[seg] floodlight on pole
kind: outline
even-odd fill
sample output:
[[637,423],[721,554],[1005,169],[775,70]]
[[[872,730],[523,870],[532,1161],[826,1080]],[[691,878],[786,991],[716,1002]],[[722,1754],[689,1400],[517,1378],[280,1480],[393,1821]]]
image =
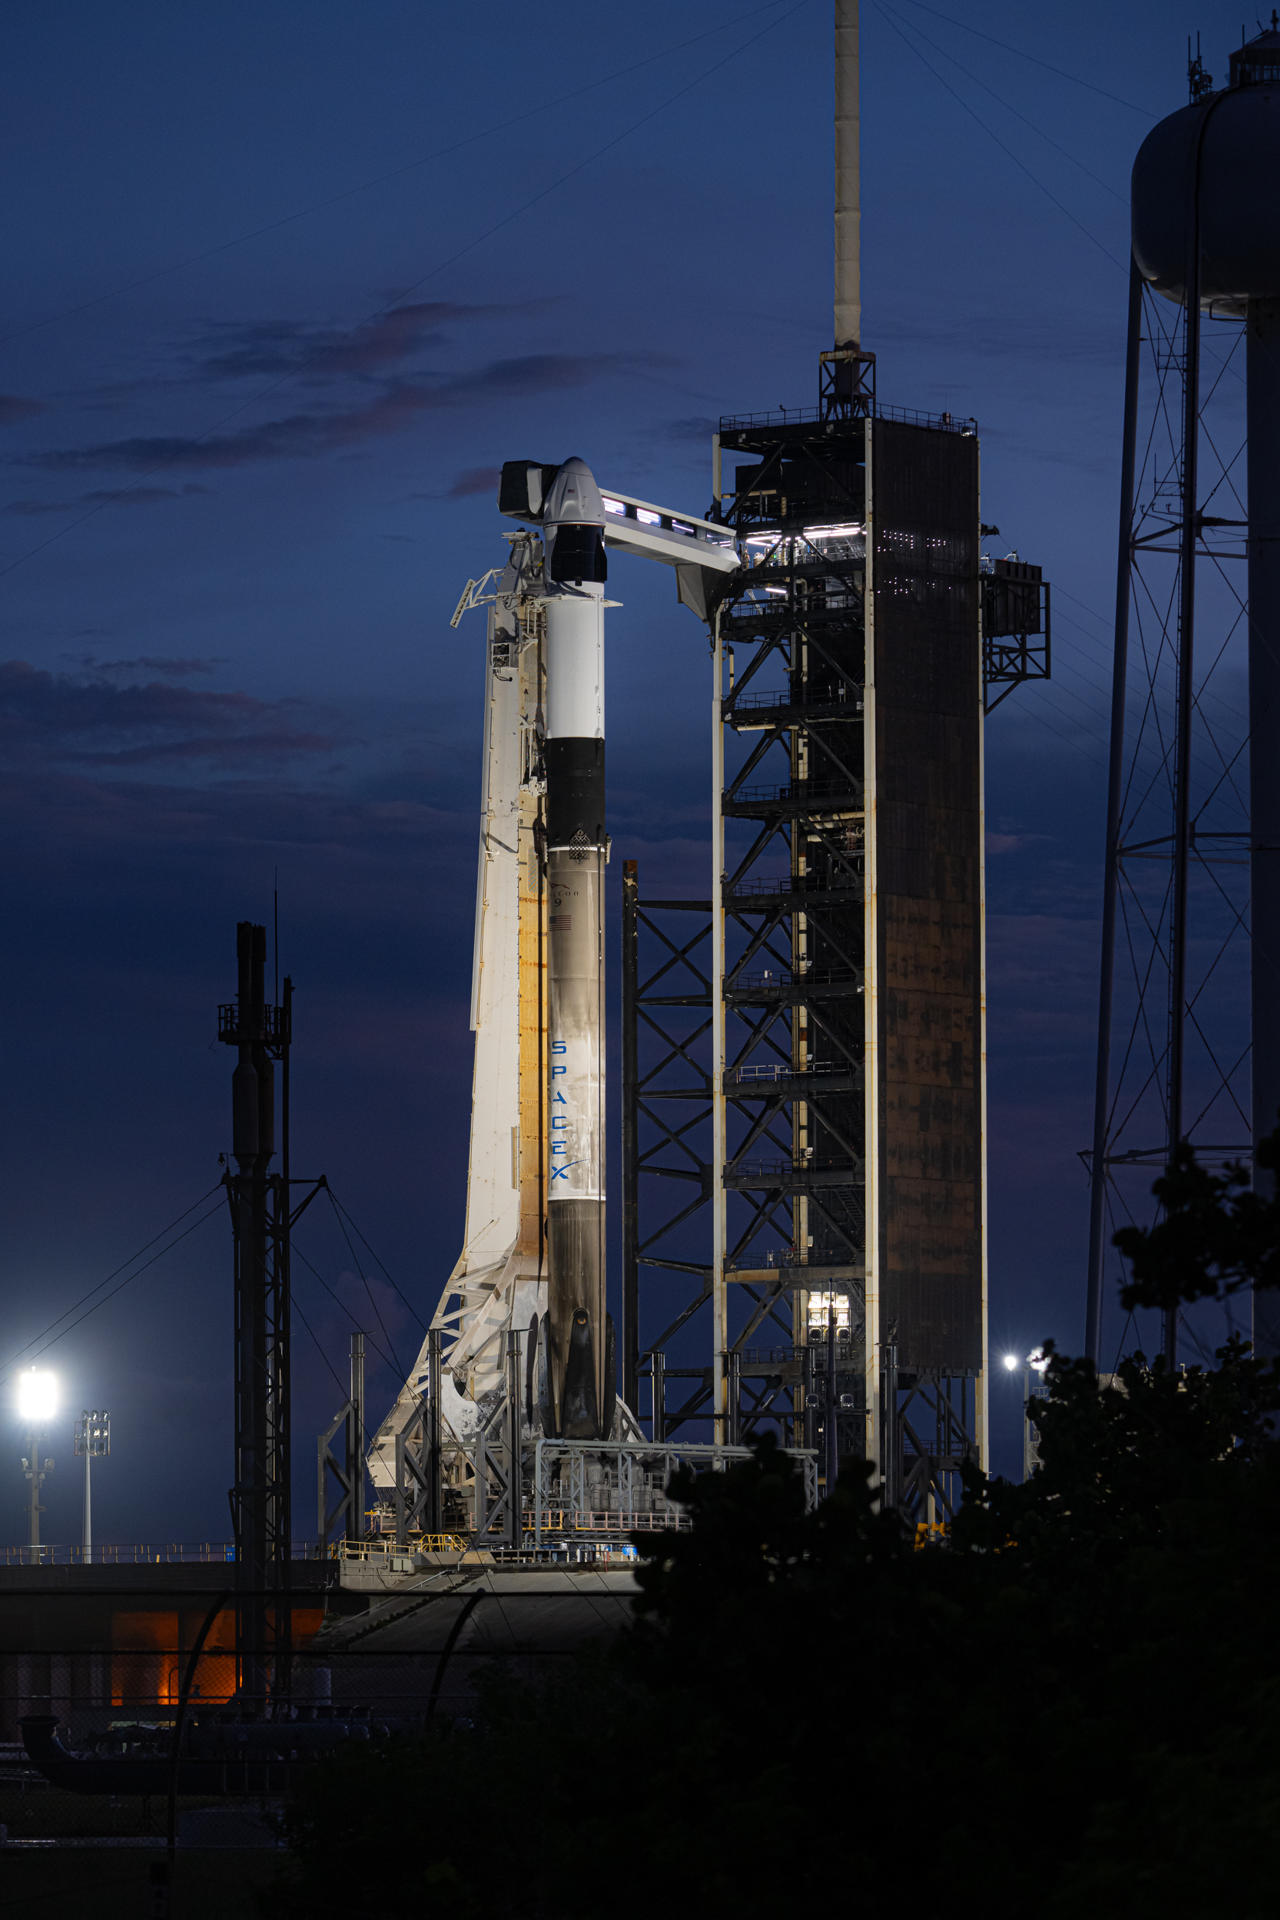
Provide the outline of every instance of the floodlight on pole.
[[1023,1477],[1028,1480],[1040,1465],[1039,1427],[1032,1417],[1033,1402],[1048,1395],[1046,1376],[1050,1357],[1038,1346],[1026,1356],[1024,1380]]
[[106,1457],[110,1451],[110,1413],[105,1409],[84,1409],[74,1425],[74,1453],[84,1459],[83,1525],[83,1555],[86,1563],[91,1562],[92,1548],[91,1507],[91,1483],[90,1472],[92,1459]]
[[1005,1353],[1002,1357],[1002,1362],[1005,1370],[1011,1372],[1016,1371],[1020,1363],[1018,1356],[1012,1353]]
[[51,1371],[33,1366],[26,1369],[18,1376],[17,1391],[17,1403],[19,1415],[25,1422],[40,1426],[55,1416],[58,1406],[58,1390],[56,1377]]
[[52,1469],[54,1462],[41,1456],[41,1430],[57,1414],[59,1397],[56,1376],[48,1370],[31,1366],[18,1375],[17,1392],[17,1412],[27,1427],[27,1453],[22,1462],[29,1487],[29,1546],[33,1560],[39,1558],[40,1542],[40,1516],[43,1510],[40,1495],[46,1473]]

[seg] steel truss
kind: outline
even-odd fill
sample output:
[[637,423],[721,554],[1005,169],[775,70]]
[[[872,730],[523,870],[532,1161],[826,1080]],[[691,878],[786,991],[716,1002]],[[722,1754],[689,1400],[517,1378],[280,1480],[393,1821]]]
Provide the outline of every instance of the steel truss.
[[[363,1536],[365,1523],[364,1481],[365,1477],[365,1333],[353,1332],[350,1337],[348,1398],[317,1441],[317,1545],[324,1552],[335,1537],[352,1545]],[[330,1480],[336,1482],[337,1502],[330,1508]],[[342,1433],[342,1451],[334,1453],[333,1442],[340,1429]]]
[[[824,1459],[869,1453],[912,1511],[952,1509],[962,1461],[977,1450],[983,1422],[979,1366],[897,1366],[893,1324],[867,1335],[867,1028],[867,858],[868,452],[876,413],[869,355],[850,373],[823,362],[819,411],[724,420],[717,445],[717,495],[747,559],[713,614],[713,900],[642,898],[636,864],[627,863],[623,885],[623,1179],[624,1375],[629,1405],[644,1413],[655,1441],[698,1429],[733,1444],[770,1423]],[[1038,567],[986,562],[982,583],[984,696],[988,709],[1016,684],[1048,673],[1048,602]],[[901,415],[902,423],[964,432],[972,425]],[[723,452],[755,458],[725,484]]]
[[[723,1471],[736,1461],[751,1457],[742,1446],[616,1443],[594,1445],[539,1438],[534,1445],[530,1494],[535,1546],[541,1547],[547,1539],[585,1531],[603,1534],[678,1525],[682,1512],[666,1494],[673,1475],[682,1465],[698,1471]],[[795,1456],[801,1469],[806,1510],[816,1506],[818,1493],[817,1462],[812,1452],[798,1451]]]
[[[230,1495],[236,1552],[238,1688],[245,1699],[260,1702],[287,1694],[288,1602],[291,1560],[290,1329],[291,1230],[325,1181],[301,1182],[308,1190],[296,1206],[291,1199],[289,1070],[292,982],[286,976],[280,1006],[265,1002],[266,929],[246,922],[237,927],[238,988],[236,1001],[218,1006],[218,1040],[238,1050],[233,1080],[233,1162],[224,1177],[233,1237],[235,1372],[234,1426],[235,1476]],[[279,1172],[269,1171],[276,1152],[276,1065],[281,1068]]]
[[[659,1441],[574,1442],[523,1433],[503,1417],[494,1432],[483,1432],[468,1443],[446,1441],[433,1455],[424,1405],[422,1420],[405,1427],[398,1457],[404,1492],[394,1503],[395,1544],[409,1553],[426,1540],[464,1536],[477,1547],[516,1551],[600,1538],[624,1540],[630,1532],[659,1530],[685,1524],[684,1510],[668,1495],[673,1472],[683,1465],[698,1471],[720,1471],[750,1456],[747,1447]],[[812,1447],[791,1449],[800,1468],[806,1510],[817,1504],[819,1477],[817,1453]],[[432,1489],[439,1489],[447,1477],[446,1511],[432,1506]]]
[[[1150,1184],[1185,1139],[1205,1165],[1251,1159],[1248,1016],[1250,815],[1247,720],[1238,703],[1248,630],[1244,418],[1240,403],[1244,329],[1239,322],[1203,321],[1194,290],[1181,308],[1146,290],[1135,265],[1130,287],[1098,1050],[1091,1169],[1091,1224],[1086,1341],[1094,1365],[1102,1365],[1103,1297],[1111,1235],[1119,1224],[1150,1218]],[[1172,1363],[1177,1353],[1177,1321],[1164,1316],[1161,1346]]]
[[[793,1349],[787,1294],[792,1281],[783,1265],[770,1259],[757,1273],[743,1269],[737,1280],[745,1306],[726,1345],[715,1345],[722,1308],[708,1254],[713,1232],[714,1194],[712,1147],[715,1114],[712,1075],[711,915],[707,900],[640,901],[637,863],[626,862],[623,880],[623,1298],[624,1395],[636,1412],[647,1402],[650,1430],[655,1441],[698,1432],[723,1433],[725,1444],[735,1444],[763,1421],[778,1422],[799,1443],[802,1433],[801,1369]],[[719,1372],[735,1386],[726,1415],[717,1423],[715,1359],[704,1359],[708,1348],[724,1356]]]

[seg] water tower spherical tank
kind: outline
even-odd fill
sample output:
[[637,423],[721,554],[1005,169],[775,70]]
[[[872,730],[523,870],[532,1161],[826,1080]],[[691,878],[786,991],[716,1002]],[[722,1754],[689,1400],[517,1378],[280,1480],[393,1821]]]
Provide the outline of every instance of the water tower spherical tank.
[[1201,305],[1222,314],[1243,314],[1249,301],[1280,297],[1280,33],[1270,29],[1231,56],[1231,84],[1162,119],[1145,139],[1133,166],[1131,195],[1133,255],[1145,280],[1164,296],[1181,303],[1185,292],[1193,211],[1198,201]]
[[[1194,436],[1183,448],[1183,472],[1193,496],[1183,502],[1183,593],[1193,592],[1195,557],[1210,523],[1237,542],[1243,534],[1248,572],[1249,800],[1251,1005],[1251,1133],[1254,1146],[1276,1126],[1280,1107],[1280,33],[1274,13],[1271,26],[1231,55],[1229,84],[1162,120],[1144,140],[1132,172],[1132,239],[1135,268],[1150,288],[1186,308],[1191,274],[1198,281],[1198,307],[1215,321],[1244,323],[1247,520],[1232,520],[1239,494],[1239,465],[1211,523],[1196,490],[1199,395],[1199,329],[1187,314],[1184,421]],[[1280,1355],[1280,1313],[1261,1297],[1254,1302],[1254,1347],[1260,1354]],[[1273,1191],[1273,1182],[1255,1165],[1255,1187]],[[1194,618],[1184,625],[1184,647],[1190,649]]]

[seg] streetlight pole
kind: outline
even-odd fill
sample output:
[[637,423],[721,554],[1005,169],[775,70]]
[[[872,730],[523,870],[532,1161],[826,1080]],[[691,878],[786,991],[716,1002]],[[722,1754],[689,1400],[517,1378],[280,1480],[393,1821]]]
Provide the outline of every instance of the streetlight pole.
[[1022,1479],[1024,1484],[1040,1466],[1038,1430],[1031,1417],[1032,1401],[1046,1394],[1044,1377],[1049,1361],[1038,1347],[1021,1361],[1015,1353],[1006,1353],[1003,1357],[1003,1367],[1011,1374],[1022,1369]]
[[1040,1445],[1039,1430],[1031,1415],[1034,1399],[1046,1397],[1047,1391],[1045,1376],[1049,1361],[1041,1349],[1037,1348],[1027,1356],[1024,1372],[1024,1483],[1040,1466]]
[[74,1437],[75,1454],[84,1458],[83,1525],[83,1556],[86,1563],[91,1562],[92,1548],[91,1505],[91,1460],[109,1455],[110,1449],[110,1413],[104,1409],[85,1409],[76,1422]]
[[28,1483],[28,1544],[31,1560],[38,1560],[40,1551],[40,1516],[43,1510],[39,1495],[43,1482],[45,1469],[40,1457],[41,1434],[34,1427],[27,1436],[27,1453],[23,1462]]

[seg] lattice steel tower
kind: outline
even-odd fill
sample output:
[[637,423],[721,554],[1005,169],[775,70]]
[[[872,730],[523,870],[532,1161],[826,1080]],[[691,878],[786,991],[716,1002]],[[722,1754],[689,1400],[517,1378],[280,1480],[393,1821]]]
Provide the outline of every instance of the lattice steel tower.
[[[1280,241],[1275,192],[1280,150],[1280,32],[1273,26],[1231,55],[1229,85],[1216,91],[1198,56],[1191,63],[1191,102],[1149,133],[1133,166],[1132,247],[1092,1193],[1087,1352],[1100,1365],[1108,1246],[1114,1225],[1148,1211],[1151,1179],[1186,1139],[1204,1163],[1251,1159],[1257,1141],[1275,1127],[1280,1106]],[[1280,1328],[1257,1322],[1261,1349],[1280,1352]],[[1166,1315],[1162,1346],[1175,1359],[1178,1326]]]
[[[771,1418],[826,1457],[867,1455],[908,1510],[950,1510],[965,1456],[985,1457],[986,1271],[983,716],[993,690],[1047,670],[1047,611],[1038,568],[981,558],[976,423],[877,406],[873,357],[859,343],[856,7],[836,6],[836,347],[821,356],[816,409],[722,419],[714,449],[714,513],[736,533],[743,562],[713,611],[713,879],[707,902],[642,901],[634,868],[624,880],[624,1054],[632,1097],[624,1121],[627,1390],[634,1405],[647,1351],[654,1422],[668,1435],[708,1418],[724,1442]],[[692,1349],[692,1328],[711,1334],[709,1360]]]

